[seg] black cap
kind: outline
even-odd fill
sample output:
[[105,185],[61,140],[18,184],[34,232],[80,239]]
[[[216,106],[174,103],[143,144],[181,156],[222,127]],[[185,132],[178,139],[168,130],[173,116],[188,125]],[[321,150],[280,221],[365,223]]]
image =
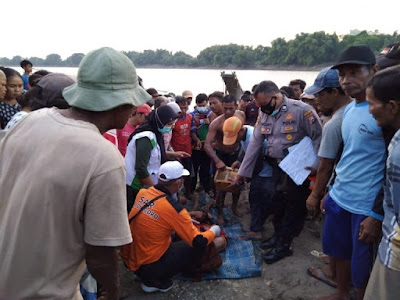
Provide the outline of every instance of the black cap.
[[366,45],[355,45],[349,47],[342,52],[337,63],[331,68],[336,69],[340,66],[346,64],[367,65],[375,65],[376,63],[375,55],[374,54],[370,47]]

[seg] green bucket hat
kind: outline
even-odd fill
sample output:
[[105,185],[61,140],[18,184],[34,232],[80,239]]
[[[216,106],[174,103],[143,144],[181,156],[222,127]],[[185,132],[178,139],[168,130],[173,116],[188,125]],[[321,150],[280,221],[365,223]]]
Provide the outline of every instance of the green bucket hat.
[[124,54],[111,48],[105,47],[93,51],[87,54],[80,63],[76,83],[64,89],[62,94],[70,106],[90,111],[106,111],[125,104],[129,104],[137,106],[141,105],[152,99],[151,96],[139,85],[135,67],[131,60]]

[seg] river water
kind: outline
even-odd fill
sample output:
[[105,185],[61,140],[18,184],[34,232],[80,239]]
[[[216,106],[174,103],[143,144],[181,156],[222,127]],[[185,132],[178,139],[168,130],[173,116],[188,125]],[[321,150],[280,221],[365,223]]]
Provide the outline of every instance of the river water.
[[[224,91],[225,87],[221,75],[221,70],[227,73],[236,72],[237,77],[243,90],[251,90],[252,86],[264,80],[270,80],[276,83],[280,87],[284,85],[288,85],[291,80],[296,79],[301,79],[307,82],[307,86],[311,86],[319,72],[313,71],[290,71],[268,70],[235,70],[223,69],[219,70],[213,69],[172,69],[138,68],[137,73],[143,80],[143,84],[146,89],[152,87],[156,88],[161,93],[168,92],[172,92],[179,96],[185,90],[191,90],[195,96],[200,93],[204,93],[209,94],[215,91]],[[47,67],[44,69],[54,72],[58,72],[76,76],[79,68],[61,67]],[[34,69],[40,69],[40,66]]]

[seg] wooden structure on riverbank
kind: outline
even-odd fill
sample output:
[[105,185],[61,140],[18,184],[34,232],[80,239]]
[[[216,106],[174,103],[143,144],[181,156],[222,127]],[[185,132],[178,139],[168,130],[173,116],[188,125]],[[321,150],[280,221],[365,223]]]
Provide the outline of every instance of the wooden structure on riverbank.
[[225,84],[225,94],[228,94],[233,95],[239,100],[243,93],[243,91],[241,87],[238,79],[235,72],[233,72],[229,74],[222,70],[221,75],[221,76]]

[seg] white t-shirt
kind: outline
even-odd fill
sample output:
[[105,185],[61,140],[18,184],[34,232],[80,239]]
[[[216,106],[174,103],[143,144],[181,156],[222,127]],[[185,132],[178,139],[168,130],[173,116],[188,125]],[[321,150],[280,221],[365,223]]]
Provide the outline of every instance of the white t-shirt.
[[21,111],[17,113],[16,113],[7,124],[5,128],[3,129],[8,130],[12,127],[21,119],[29,113],[25,111]]
[[24,121],[11,128],[0,143],[0,299],[41,299],[70,299],[77,296],[76,289],[85,267],[85,243],[96,246],[118,246],[132,242],[126,211],[126,198],[124,161],[117,148],[103,138],[96,127],[91,123],[69,119],[61,115],[57,108],[37,110],[24,117]]

